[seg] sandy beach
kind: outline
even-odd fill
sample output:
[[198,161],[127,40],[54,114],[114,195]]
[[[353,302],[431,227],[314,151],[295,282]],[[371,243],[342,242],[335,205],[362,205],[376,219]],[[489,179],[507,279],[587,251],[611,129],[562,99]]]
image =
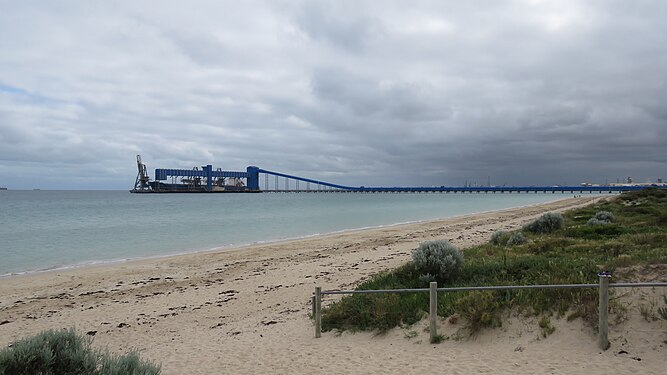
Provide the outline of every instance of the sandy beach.
[[[591,203],[599,196],[566,199],[539,205],[447,219],[321,236],[311,238],[202,253],[0,278],[0,344],[3,348],[13,340],[51,328],[73,327],[94,337],[94,344],[119,353],[136,348],[143,357],[162,364],[164,374],[274,374],[339,373],[367,374],[384,373],[435,373],[458,374],[486,373],[569,374],[600,374],[613,373],[662,374],[667,363],[667,320],[646,321],[634,305],[628,309],[629,320],[610,327],[611,348],[603,352],[597,349],[594,331],[579,320],[571,322],[555,320],[556,332],[546,339],[542,338],[535,319],[511,317],[502,328],[486,331],[474,338],[456,336],[461,326],[442,321],[442,332],[453,338],[437,345],[429,344],[425,320],[412,327],[394,329],[381,337],[370,333],[325,333],[321,339],[315,339],[310,313],[310,297],[316,285],[326,289],[349,289],[377,272],[403,264],[410,259],[410,252],[423,240],[446,239],[463,248],[484,242],[498,229],[515,229],[544,212],[565,210]],[[660,297],[664,290],[629,292],[625,298],[648,299]],[[657,268],[654,277],[664,281],[665,268]]]

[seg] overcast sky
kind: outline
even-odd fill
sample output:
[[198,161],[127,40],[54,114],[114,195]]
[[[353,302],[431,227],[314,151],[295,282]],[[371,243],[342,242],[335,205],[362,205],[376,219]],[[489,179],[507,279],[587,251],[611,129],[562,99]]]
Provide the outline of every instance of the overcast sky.
[[73,189],[131,189],[136,175],[135,155],[141,153],[152,177],[154,168],[188,168],[209,164],[228,170],[245,170],[247,165],[350,185],[463,185],[465,181],[498,184],[577,184],[583,181],[603,182],[631,176],[637,181],[667,179],[667,1],[495,1],[154,1],[0,1],[0,185],[12,188]]

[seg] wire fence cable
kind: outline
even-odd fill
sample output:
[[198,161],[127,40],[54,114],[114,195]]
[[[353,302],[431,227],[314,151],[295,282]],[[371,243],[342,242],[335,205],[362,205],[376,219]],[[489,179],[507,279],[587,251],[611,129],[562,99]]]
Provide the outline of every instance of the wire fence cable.
[[450,292],[500,290],[545,289],[568,289],[599,288],[599,300],[598,345],[600,349],[605,350],[609,347],[608,334],[608,305],[609,297],[608,288],[667,287],[667,282],[623,283],[609,283],[612,274],[606,273],[599,273],[599,284],[566,284],[544,285],[510,285],[467,287],[453,287],[437,288],[437,282],[430,283],[430,288],[377,290],[321,290],[321,287],[316,287],[312,300],[312,310],[315,321],[315,338],[321,337],[321,300],[323,295],[371,294],[390,293],[415,293],[430,292],[430,320],[429,326],[431,342],[437,337],[436,314],[437,308],[437,292]]

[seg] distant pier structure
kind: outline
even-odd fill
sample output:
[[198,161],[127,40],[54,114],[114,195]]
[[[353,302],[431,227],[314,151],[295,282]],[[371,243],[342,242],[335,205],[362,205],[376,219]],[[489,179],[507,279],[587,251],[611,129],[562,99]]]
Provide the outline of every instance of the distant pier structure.
[[667,187],[663,185],[593,185],[571,186],[468,186],[461,187],[443,186],[417,187],[383,187],[349,186],[267,170],[254,166],[247,167],[245,171],[225,171],[219,168],[214,170],[212,164],[190,169],[155,169],[154,180],[151,181],[140,155],[137,155],[138,172],[132,193],[245,193],[278,192],[343,193],[529,193],[568,193],[572,194],[595,193],[615,193],[639,190],[649,187]]

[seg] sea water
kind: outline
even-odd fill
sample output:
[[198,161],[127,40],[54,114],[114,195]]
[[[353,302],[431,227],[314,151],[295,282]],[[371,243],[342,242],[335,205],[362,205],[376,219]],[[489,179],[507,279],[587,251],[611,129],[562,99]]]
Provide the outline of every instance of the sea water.
[[433,219],[534,204],[572,196],[568,194],[449,194],[439,193],[417,194],[303,193],[223,194],[131,194],[126,191],[9,191],[0,191],[0,275],[28,272],[106,262],[200,251],[261,242],[303,237],[340,231]]

